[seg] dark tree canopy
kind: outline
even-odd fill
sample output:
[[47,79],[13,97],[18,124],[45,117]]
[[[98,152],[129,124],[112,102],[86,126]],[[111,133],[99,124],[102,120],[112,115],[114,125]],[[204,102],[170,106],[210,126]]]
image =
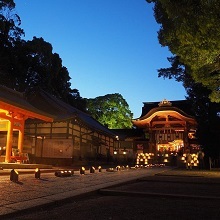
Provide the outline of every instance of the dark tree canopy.
[[10,73],[12,69],[12,65],[11,64],[13,59],[14,53],[14,47],[13,47],[15,43],[16,42],[20,41],[21,37],[24,33],[24,31],[19,27],[21,23],[20,17],[14,12],[15,4],[12,0],[1,0],[0,3],[0,79],[1,79],[0,83],[8,86],[8,81],[10,85],[11,80],[13,80],[13,77]]
[[180,82],[182,81],[188,95],[187,99],[191,100],[192,104],[192,108],[196,117],[198,123],[198,127],[196,135],[205,152],[207,156],[215,157],[219,157],[220,155],[219,142],[220,144],[220,103],[211,102],[209,96],[212,91],[200,83],[196,83],[192,78],[192,75],[187,72],[184,67],[180,62],[177,56],[176,57],[168,58],[171,64],[171,68],[161,69],[159,71],[159,76],[162,76],[166,78],[173,78]]
[[[156,21],[161,25],[158,35],[159,42],[163,46],[168,46],[169,50],[176,56],[185,69],[186,73],[191,75],[193,80],[197,83],[200,83],[211,91],[209,96],[212,102],[220,102],[220,24],[220,0],[147,0],[150,4],[151,2],[155,3],[154,8],[154,13]],[[164,77],[168,73],[160,70],[160,75],[165,74]],[[169,59],[175,59],[174,57]],[[175,60],[171,60],[172,63]]]
[[28,93],[33,92],[37,89],[42,89],[70,104],[84,111],[86,106],[85,100],[81,98],[78,89],[71,89],[70,77],[67,68],[62,65],[62,60],[58,54],[53,52],[53,46],[42,38],[33,37],[33,39],[28,41],[22,40],[20,36],[24,35],[24,31],[19,27],[21,23],[20,17],[14,12],[15,4],[13,0],[0,0],[0,84],[1,84],[18,91]]
[[171,65],[169,68],[162,68],[158,70],[158,76],[171,79],[174,78],[177,82],[182,82],[188,96],[187,98],[192,101],[195,114],[198,124],[197,137],[205,149],[207,154],[213,156],[220,156],[220,151],[219,147],[220,137],[220,40],[220,1],[216,0],[148,0],[146,1],[154,3],[154,13],[156,21],[161,25],[158,34],[159,43],[163,46],[167,46],[174,55],[168,59]]
[[24,31],[19,27],[21,23],[20,17],[14,12],[15,6],[15,4],[13,0],[0,0],[0,40],[1,46],[9,46],[13,45],[14,41],[20,40],[21,37],[24,33]]
[[52,52],[53,49],[51,44],[43,40],[43,38],[38,38],[34,37],[32,41],[23,41],[18,43],[15,47],[17,53],[15,59],[13,71],[17,79],[15,85],[16,89],[20,91],[31,90],[35,87],[39,87],[50,93],[55,95],[60,98],[62,98],[71,91],[70,86],[70,79],[69,74],[67,68],[62,65],[62,61],[58,54]]
[[100,96],[93,99],[87,99],[87,109],[90,114],[97,120],[102,124],[107,126],[111,129],[130,128],[132,127],[132,123],[131,120],[133,116],[125,99],[120,94],[116,93],[114,94],[108,94],[104,96]]

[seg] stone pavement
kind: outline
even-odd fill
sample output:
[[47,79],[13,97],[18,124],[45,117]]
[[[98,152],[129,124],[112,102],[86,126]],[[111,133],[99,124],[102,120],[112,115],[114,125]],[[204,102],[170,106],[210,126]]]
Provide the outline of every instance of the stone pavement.
[[202,179],[204,180],[207,176],[207,180],[211,180],[220,183],[220,171],[202,171],[194,170],[190,171],[174,169],[167,167],[153,167],[155,168],[133,169],[127,169],[119,171],[108,172],[103,168],[101,173],[96,170],[95,173],[91,173],[87,169],[84,175],[80,175],[80,171],[74,171],[74,175],[70,177],[56,177],[53,172],[41,172],[41,179],[36,179],[33,170],[26,170],[26,174],[20,174],[18,182],[14,182],[10,181],[10,172],[6,170],[0,172],[4,172],[4,175],[0,175],[0,194],[1,198],[0,205],[0,218],[5,215],[15,213],[24,210],[62,202],[70,198],[86,195],[92,192],[96,192],[97,190],[112,186],[119,185],[126,182],[132,181],[149,176],[160,175],[173,176],[171,175],[180,176],[206,177]]
[[94,173],[90,173],[89,170],[85,170],[85,175],[81,175],[79,171],[74,171],[74,175],[69,177],[56,177],[54,172],[44,172],[42,171],[40,179],[35,179],[35,170],[17,170],[18,172],[22,172],[22,174],[19,173],[18,182],[14,182],[10,180],[10,170],[4,170],[0,171],[1,175],[0,176],[0,217],[12,213],[36,207],[43,206],[53,203],[60,202],[66,199],[92,192],[96,191],[99,189],[119,184],[125,182],[131,181],[140,178],[157,173],[163,172],[171,168],[165,168],[141,169],[127,169],[119,171],[107,172],[105,168],[99,173],[97,169]]

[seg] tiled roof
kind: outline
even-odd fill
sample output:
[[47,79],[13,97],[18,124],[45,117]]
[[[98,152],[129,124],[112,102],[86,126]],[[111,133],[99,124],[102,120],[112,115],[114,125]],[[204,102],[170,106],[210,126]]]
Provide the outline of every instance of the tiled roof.
[[[175,107],[182,110],[184,112],[188,115],[194,116],[194,112],[192,110],[192,103],[188,100],[178,100],[174,101],[170,101],[173,107]],[[153,109],[158,107],[159,102],[143,102],[144,106],[142,108],[142,112],[141,117],[145,116],[149,111]]]
[[14,90],[1,85],[0,86],[0,101],[2,104],[4,103],[8,105],[13,106],[19,109],[24,110],[35,113],[39,115],[45,116],[49,118],[51,118],[51,114],[50,116],[47,112],[44,112],[35,107],[28,102],[25,97],[23,93],[18,92]]
[[178,112],[182,115],[189,118],[193,118],[193,117],[187,114],[183,111],[180,109],[176,107],[171,106],[167,107],[169,106],[165,106],[161,107],[156,107],[152,109],[147,113],[138,119],[143,120],[149,117],[156,112],[163,111],[172,111],[170,110]]
[[70,105],[50,94],[42,90],[29,97],[28,96],[28,101],[37,108],[38,108],[43,111],[46,111],[54,117],[54,121],[58,121],[70,119],[75,119],[86,126],[94,130],[105,133],[111,136],[115,136],[115,134],[110,130],[106,127],[101,124],[97,121],[90,115],[81,111],[78,109]]

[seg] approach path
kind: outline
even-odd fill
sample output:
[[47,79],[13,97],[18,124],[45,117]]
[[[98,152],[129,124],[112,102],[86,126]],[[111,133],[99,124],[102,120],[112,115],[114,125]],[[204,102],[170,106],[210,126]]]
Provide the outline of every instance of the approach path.
[[5,170],[1,171],[4,175],[0,175],[0,217],[8,214],[17,212],[28,209],[62,201],[63,200],[88,193],[93,192],[100,189],[141,178],[147,176],[153,175],[156,173],[160,173],[168,170],[171,168],[157,168],[149,169],[131,169],[112,172],[107,172],[106,169],[102,169],[102,172],[95,171],[95,173],[90,173],[89,170],[86,170],[85,175],[80,175],[79,171],[74,171],[74,175],[70,177],[56,177],[52,170],[50,173],[42,171],[40,179],[36,179],[34,174],[34,170],[26,170],[27,175],[24,170],[17,170],[23,173],[19,174],[18,183],[10,181],[10,171]]
[[[27,171],[28,174],[19,175],[19,182],[17,183],[10,181],[6,171],[4,171],[6,175],[0,175],[0,194],[1,198],[0,207],[0,219],[8,214],[15,214],[24,210],[31,210],[32,208],[48,206],[52,204],[56,204],[65,203],[68,199],[73,198],[80,197],[84,195],[89,195],[90,193],[99,191],[104,194],[112,193],[121,196],[140,196],[145,198],[152,202],[152,198],[159,196],[162,198],[170,198],[170,196],[174,196],[176,200],[184,196],[190,199],[202,201],[205,197],[211,201],[213,200],[218,201],[215,205],[219,204],[220,196],[220,192],[219,188],[220,184],[220,171],[204,171],[194,170],[190,171],[175,169],[168,167],[153,167],[155,168],[133,169],[112,172],[108,172],[104,169],[100,172],[91,173],[87,169],[85,175],[80,175],[79,171],[75,171],[73,177],[64,177],[62,178],[54,176],[54,172],[50,173],[45,172],[41,174],[41,179],[35,179],[34,172]],[[186,188],[187,182],[194,185],[191,192]],[[123,184],[127,182],[135,182],[132,184]],[[198,189],[198,191],[192,190],[193,188]],[[160,200],[154,200],[158,202]]]

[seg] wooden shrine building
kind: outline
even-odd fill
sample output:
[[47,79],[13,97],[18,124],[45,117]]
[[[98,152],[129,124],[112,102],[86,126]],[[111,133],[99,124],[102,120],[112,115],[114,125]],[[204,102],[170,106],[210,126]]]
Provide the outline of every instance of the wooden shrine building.
[[170,102],[165,99],[159,103],[157,102],[145,102],[142,109],[142,113],[141,117],[136,119],[132,120],[134,126],[138,128],[142,128],[145,134],[145,143],[142,147],[140,146],[137,147],[137,153],[152,153],[154,154],[159,152],[162,153],[176,153],[180,152],[184,153],[188,147],[192,148],[197,146],[195,142],[195,134],[197,127],[197,123],[194,117],[192,116],[193,112],[190,111],[191,107],[189,102],[186,100],[176,101]]
[[37,108],[48,113],[53,116],[53,122],[40,121],[36,118],[27,120],[25,124],[25,134],[27,139],[26,143],[31,149],[37,163],[57,165],[86,164],[90,161],[108,161],[113,154],[113,148],[115,140],[115,134],[106,127],[102,125],[90,115],[70,105],[42,90],[28,97],[29,104],[30,103]]
[[24,131],[25,121],[30,118],[32,119],[36,119],[47,122],[52,122],[53,118],[48,114],[39,110],[33,106],[29,103],[28,103],[23,94],[15,91],[4,86],[0,86],[0,162],[10,162],[12,153],[12,149],[13,145],[16,145],[18,150],[23,153],[24,137]]
[[11,162],[15,152],[19,158],[21,154],[28,154],[33,163],[40,163],[54,165],[70,165],[81,160],[84,164],[88,161],[98,159],[109,160],[113,153],[115,138],[115,134],[110,130],[101,124],[89,115],[73,107],[42,90],[37,91],[28,96],[8,88],[4,86],[0,86],[0,162]]

